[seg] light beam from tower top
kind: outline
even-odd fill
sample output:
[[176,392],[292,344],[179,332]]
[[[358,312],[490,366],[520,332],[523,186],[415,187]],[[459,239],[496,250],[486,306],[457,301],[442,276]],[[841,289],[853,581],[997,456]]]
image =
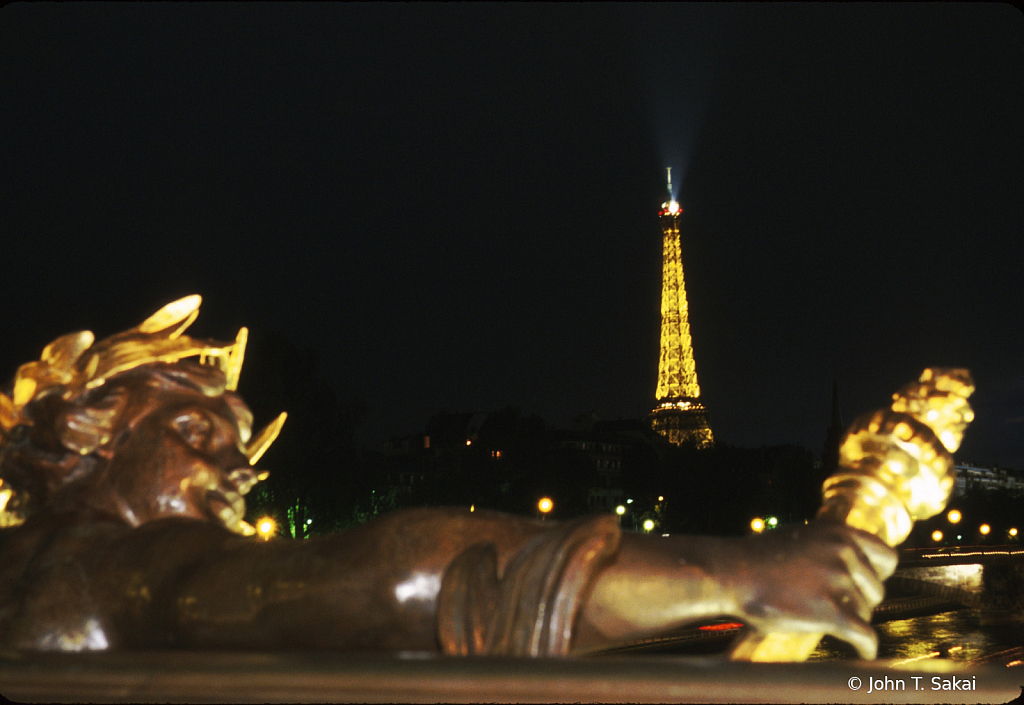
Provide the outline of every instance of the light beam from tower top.
[[660,216],[677,216],[682,213],[682,209],[678,202],[673,197],[671,177],[671,167],[667,167],[667,173],[668,179],[667,184],[669,199],[666,203],[663,203],[661,211],[659,213]]

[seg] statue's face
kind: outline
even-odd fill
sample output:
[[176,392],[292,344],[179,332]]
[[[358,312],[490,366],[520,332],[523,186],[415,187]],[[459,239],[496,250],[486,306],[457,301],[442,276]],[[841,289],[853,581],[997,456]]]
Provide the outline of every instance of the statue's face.
[[149,388],[133,390],[136,403],[129,404],[135,411],[126,426],[130,433],[115,449],[109,462],[107,477],[121,503],[120,512],[134,525],[164,517],[180,516],[219,521],[234,530],[242,519],[245,511],[243,496],[257,480],[245,454],[237,416],[224,396],[211,397],[179,388],[154,390]]

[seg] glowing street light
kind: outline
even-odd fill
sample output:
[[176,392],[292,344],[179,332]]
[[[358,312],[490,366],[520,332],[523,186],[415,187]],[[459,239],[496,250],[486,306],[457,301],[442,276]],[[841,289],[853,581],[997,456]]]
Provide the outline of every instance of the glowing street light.
[[769,516],[766,521],[768,528],[774,529],[778,525],[778,521],[777,517]]
[[275,535],[277,528],[277,523],[272,517],[266,516],[258,519],[256,524],[257,536],[263,540],[268,540]]
[[934,530],[931,536],[933,541],[938,542],[942,540],[943,536],[943,532],[939,530]]
[[948,521],[953,524],[960,522],[962,515],[960,511],[955,509],[953,509],[948,512],[947,517]]
[[648,519],[643,522],[643,527],[646,533],[649,533],[654,528],[655,524],[653,520]]
[[620,516],[620,517],[623,516],[626,510],[625,506],[621,505],[618,505],[615,510],[616,514]]
[[756,533],[759,533],[763,531],[765,527],[765,523],[764,520],[758,517],[753,519],[750,524],[751,529]]
[[1016,537],[1018,534],[1018,530],[1015,528],[1010,528],[1008,532],[1011,537]]
[[664,501],[664,496],[659,495],[658,500],[660,502]]
[[540,499],[537,506],[539,511],[543,516],[551,512],[553,508],[553,502],[549,497],[545,497]]
[[979,532],[983,535],[987,535],[991,532],[991,527],[987,524],[982,524],[979,528]]

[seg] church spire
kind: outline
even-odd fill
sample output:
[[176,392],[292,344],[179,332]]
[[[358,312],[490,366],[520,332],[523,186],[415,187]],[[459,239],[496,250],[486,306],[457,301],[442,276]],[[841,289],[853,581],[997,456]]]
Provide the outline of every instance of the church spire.
[[839,405],[838,392],[838,385],[834,378],[832,388],[832,401],[830,423],[826,431],[826,436],[821,459],[823,473],[827,476],[831,475],[838,467],[839,461],[839,448],[845,430]]

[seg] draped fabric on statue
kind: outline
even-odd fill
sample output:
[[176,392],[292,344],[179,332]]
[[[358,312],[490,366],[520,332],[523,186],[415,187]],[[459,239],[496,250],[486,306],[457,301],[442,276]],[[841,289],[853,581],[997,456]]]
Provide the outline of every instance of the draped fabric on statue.
[[499,576],[496,548],[492,543],[476,544],[460,554],[446,570],[439,597],[439,640],[446,655],[568,656],[577,613],[594,578],[616,553],[621,537],[617,516],[597,516],[570,522],[536,536],[509,562],[503,574]]

